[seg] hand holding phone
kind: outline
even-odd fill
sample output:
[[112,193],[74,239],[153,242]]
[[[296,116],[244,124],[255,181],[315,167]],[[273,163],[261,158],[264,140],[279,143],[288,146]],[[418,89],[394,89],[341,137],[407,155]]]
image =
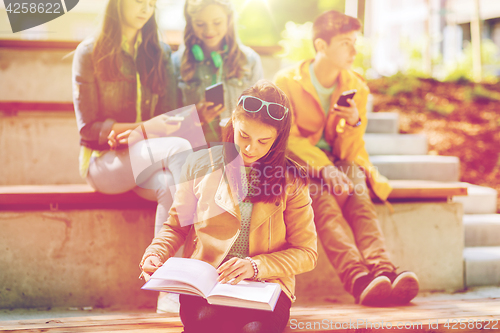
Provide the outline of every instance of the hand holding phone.
[[218,83],[213,85],[206,88],[205,91],[205,100],[208,102],[212,102],[214,107],[220,105],[224,106],[224,94],[223,85],[222,83]]
[[225,110],[224,103],[224,92],[222,82],[214,85],[207,87],[205,91],[205,103],[200,103],[197,107],[200,116],[200,120],[205,123],[210,123]]
[[[334,109],[341,118],[339,122],[336,127],[336,133],[344,133],[344,128],[346,124],[346,119],[354,118],[359,119],[359,114],[356,108],[351,112],[344,110],[338,109]],[[336,105],[342,107],[347,108],[351,108],[351,106],[348,102],[348,98],[352,100],[355,95],[357,91],[356,89],[351,89],[353,90],[344,91],[338,99]]]
[[343,92],[337,101],[337,103],[336,104],[340,106],[348,107],[350,106],[348,102],[347,101],[348,99],[352,99],[355,95],[357,91],[356,89],[352,89],[354,90],[345,91]]

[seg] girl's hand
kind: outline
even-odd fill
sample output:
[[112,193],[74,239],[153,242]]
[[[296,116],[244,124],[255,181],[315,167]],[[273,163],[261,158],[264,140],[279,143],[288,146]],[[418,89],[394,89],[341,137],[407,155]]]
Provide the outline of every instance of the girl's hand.
[[181,126],[182,122],[176,122],[178,121],[172,122],[169,116],[162,114],[151,119],[143,123],[147,134],[154,134],[161,137],[163,136],[167,136],[178,130]]
[[108,136],[108,144],[110,148],[110,150],[114,150],[118,147],[119,143],[117,139],[117,136],[115,131],[113,130],[112,129]]
[[119,144],[122,145],[132,145],[132,142],[130,141],[131,137],[132,136],[130,136],[133,131],[129,129],[117,135],[116,138]]
[[225,111],[225,107],[221,104],[215,106],[214,107],[213,102],[210,102],[202,101],[197,104],[196,105],[200,119],[201,123],[208,123],[212,122],[215,118]]
[[225,283],[232,280],[231,284],[234,285],[238,283],[244,279],[254,277],[254,270],[252,265],[250,261],[246,259],[236,258],[238,257],[233,257],[218,268],[217,271],[219,273],[218,282]]
[[140,141],[144,139],[143,138],[138,129],[134,130],[130,129],[117,135],[116,138],[118,141],[119,145],[131,146]]
[[154,256],[150,256],[146,258],[142,267],[143,270],[146,274],[151,275],[160,267],[163,265],[163,264],[158,257]]
[[360,119],[359,112],[355,103],[353,99],[347,99],[347,103],[348,102],[350,106],[348,107],[340,106],[336,104],[334,106],[334,114],[339,117],[342,118],[346,119],[347,124],[354,126],[359,120]]

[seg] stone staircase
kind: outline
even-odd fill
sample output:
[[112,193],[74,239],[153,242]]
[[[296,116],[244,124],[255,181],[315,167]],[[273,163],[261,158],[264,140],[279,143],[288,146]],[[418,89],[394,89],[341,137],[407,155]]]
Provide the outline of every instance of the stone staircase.
[[[373,165],[384,175],[390,179],[414,179],[453,182],[458,182],[460,173],[460,162],[458,158],[450,156],[439,156],[427,155],[427,139],[425,134],[398,134],[398,114],[389,112],[379,113],[369,112],[367,129],[364,140]],[[458,202],[463,204],[464,215],[463,219],[464,231],[464,251],[465,287],[496,285],[500,285],[500,214],[496,214],[497,210],[497,192],[492,188],[463,183],[468,189],[468,196],[452,198],[453,202]]]

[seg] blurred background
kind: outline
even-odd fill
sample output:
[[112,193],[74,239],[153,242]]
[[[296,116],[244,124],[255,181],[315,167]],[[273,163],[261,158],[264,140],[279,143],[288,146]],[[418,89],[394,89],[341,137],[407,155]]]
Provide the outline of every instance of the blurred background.
[[[366,78],[373,95],[372,111],[399,113],[399,134],[426,134],[428,146],[427,154],[457,156],[460,160],[460,180],[492,187],[500,192],[500,113],[498,105],[500,98],[500,87],[497,83],[500,72],[500,0],[233,0],[238,15],[237,28],[241,41],[261,54],[266,78],[271,79],[279,69],[314,55],[310,34],[313,19],[324,10],[335,9],[359,18],[364,25],[359,39],[354,69]],[[0,101],[71,102],[71,69],[72,51],[80,41],[97,32],[106,0],[80,0],[76,7],[67,14],[45,24],[14,34],[11,31],[4,4],[0,2]],[[72,119],[65,119],[67,126],[61,129],[74,147],[64,150],[70,153],[59,157],[66,166],[64,171],[56,174],[49,168],[40,166],[41,173],[38,177],[25,170],[27,165],[40,165],[41,161],[49,161],[50,152],[56,153],[50,140],[41,149],[28,148],[23,152],[16,150],[6,157],[0,157],[3,171],[0,175],[0,184],[51,184],[83,182],[77,174],[77,132]],[[175,50],[182,41],[184,24],[183,0],[157,0],[157,15],[162,37]],[[13,149],[8,140],[20,135],[17,129],[20,120],[6,124],[5,117],[1,123],[5,126],[0,134],[0,149],[9,151]],[[26,126],[40,126],[50,115],[45,112],[36,122],[26,118]],[[36,145],[41,145],[39,137],[24,131],[23,141],[36,140]]]
[[[315,17],[325,10],[334,9],[359,18],[363,23],[363,37],[359,41],[358,69],[369,78],[392,75],[399,71],[445,79],[458,76],[493,79],[499,72],[498,49],[500,45],[500,1],[493,0],[288,0],[233,0],[238,15],[237,28],[242,42],[247,45],[273,47],[280,45],[288,52],[287,58],[293,61],[311,56],[314,52],[309,37],[311,25]],[[78,4],[70,13],[45,24],[15,34],[11,32],[4,4],[0,3],[0,39],[30,40],[80,41],[96,32],[106,1],[98,0],[80,0]],[[179,45],[182,41],[182,32],[185,25],[182,0],[157,0],[157,17],[164,41],[172,45]],[[474,66],[481,61],[475,58],[481,48],[483,53],[482,72]]]

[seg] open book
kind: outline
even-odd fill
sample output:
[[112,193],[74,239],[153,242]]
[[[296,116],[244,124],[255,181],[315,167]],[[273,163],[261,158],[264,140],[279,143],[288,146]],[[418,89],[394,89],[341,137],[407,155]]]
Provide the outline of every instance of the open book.
[[193,295],[204,297],[211,304],[273,311],[281,291],[280,285],[276,283],[267,283],[243,280],[236,285],[227,284],[222,284],[216,281],[219,275],[213,266],[201,260],[193,259],[172,257],[167,260],[164,265],[159,268],[144,285],[141,289]]

